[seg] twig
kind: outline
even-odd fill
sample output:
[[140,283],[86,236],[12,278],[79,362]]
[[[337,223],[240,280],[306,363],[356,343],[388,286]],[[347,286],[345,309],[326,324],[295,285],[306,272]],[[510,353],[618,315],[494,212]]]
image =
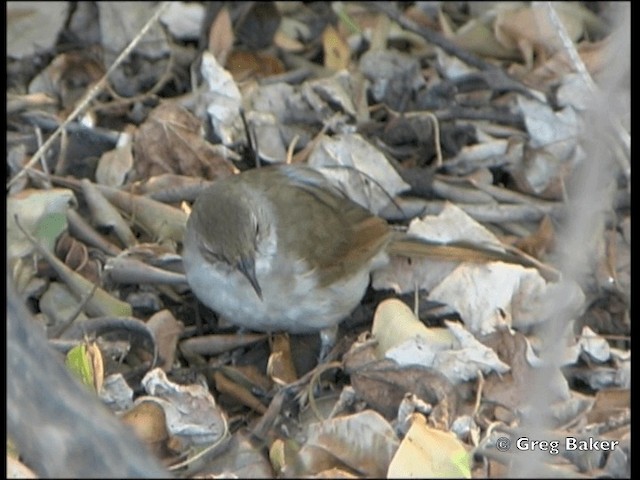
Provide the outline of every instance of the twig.
[[[173,73],[175,62],[175,56],[174,49],[170,49],[169,57],[166,68],[160,77],[156,82],[155,85],[145,92],[131,97],[122,97],[109,85],[107,85],[108,92],[116,100],[106,103],[98,103],[93,110],[100,111],[104,111],[112,108],[115,109],[130,105],[137,102],[141,102],[156,95],[173,77]],[[167,43],[171,43],[171,37],[165,32]]]
[[162,2],[151,17],[136,36],[122,52],[114,62],[102,78],[88,91],[78,105],[58,128],[38,150],[31,159],[7,184],[7,188],[14,184],[29,169],[39,161],[57,138],[65,129],[87,106],[106,86],[108,78],[133,50],[148,31],[153,26],[168,7],[171,2]]
[[72,324],[78,317],[82,312],[88,303],[94,295],[98,287],[98,283],[95,283],[90,291],[85,295],[80,300],[78,304],[74,310],[68,318],[55,328],[52,329],[51,336],[53,338],[57,338],[61,336]]
[[321,375],[328,370],[337,368],[339,369],[343,367],[342,362],[335,361],[325,364],[320,364],[315,368],[307,386],[306,392],[308,396],[309,405],[314,414],[319,421],[326,420],[317,406],[313,390]]

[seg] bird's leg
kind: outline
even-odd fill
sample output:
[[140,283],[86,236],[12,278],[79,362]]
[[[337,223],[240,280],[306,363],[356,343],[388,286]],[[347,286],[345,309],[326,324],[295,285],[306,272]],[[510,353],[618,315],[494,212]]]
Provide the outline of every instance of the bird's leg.
[[334,326],[323,329],[320,332],[321,346],[319,358],[319,363],[323,363],[327,358],[332,349],[335,345],[337,337],[338,329],[338,325],[334,325]]

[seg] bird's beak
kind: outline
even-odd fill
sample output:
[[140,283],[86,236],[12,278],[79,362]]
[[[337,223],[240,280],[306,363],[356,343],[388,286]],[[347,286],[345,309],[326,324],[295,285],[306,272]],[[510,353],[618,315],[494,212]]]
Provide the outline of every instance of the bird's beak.
[[257,280],[255,270],[255,261],[254,257],[248,257],[242,256],[238,262],[237,267],[240,272],[246,277],[252,286],[258,296],[262,301],[262,291],[260,286]]

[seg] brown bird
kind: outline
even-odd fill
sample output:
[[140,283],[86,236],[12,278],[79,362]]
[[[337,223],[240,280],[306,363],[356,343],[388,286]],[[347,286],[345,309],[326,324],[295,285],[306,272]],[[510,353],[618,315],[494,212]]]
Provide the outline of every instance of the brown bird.
[[[317,171],[305,166],[280,165],[255,169],[218,181],[201,193],[197,199],[187,223],[183,254],[183,260],[188,281],[195,295],[206,305],[234,324],[252,330],[271,332],[309,333],[321,331],[325,353],[335,333],[337,325],[353,311],[364,295],[371,272],[387,263],[389,252],[449,258],[456,248],[447,245],[429,244],[392,230],[386,221],[347,198]],[[505,253],[490,251],[485,255],[492,259],[504,259]]]

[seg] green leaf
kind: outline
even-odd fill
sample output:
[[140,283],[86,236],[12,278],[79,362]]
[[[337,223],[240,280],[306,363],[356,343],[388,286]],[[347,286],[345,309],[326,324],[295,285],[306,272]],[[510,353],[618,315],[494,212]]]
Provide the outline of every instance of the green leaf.
[[42,245],[49,250],[52,251],[59,236],[62,233],[67,229],[67,219],[64,213],[51,212],[41,217],[38,222],[34,234],[35,238],[39,240]]
[[87,351],[87,347],[84,343],[71,349],[67,354],[65,362],[68,369],[84,384],[93,389],[94,381],[94,375],[92,363]]

